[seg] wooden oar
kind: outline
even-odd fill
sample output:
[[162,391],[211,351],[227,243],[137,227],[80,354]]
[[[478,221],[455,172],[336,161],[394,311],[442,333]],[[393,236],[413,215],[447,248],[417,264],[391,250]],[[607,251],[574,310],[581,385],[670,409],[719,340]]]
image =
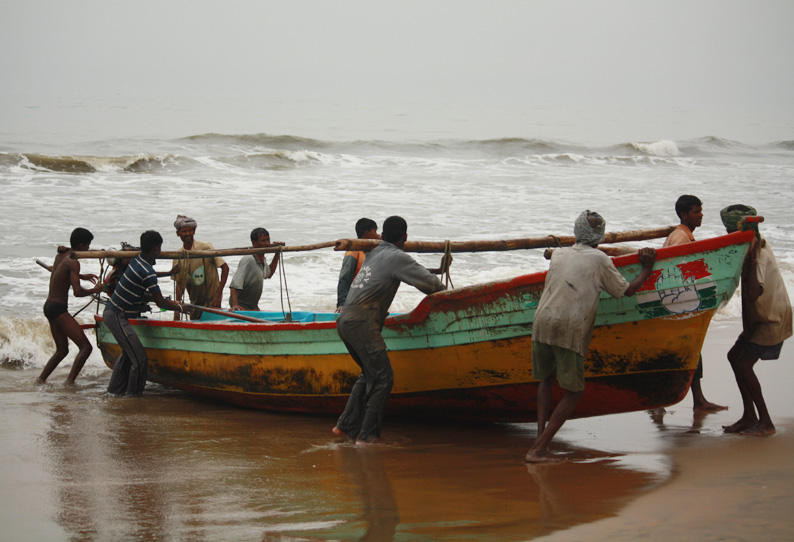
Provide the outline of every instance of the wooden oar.
[[[575,243],[575,236],[547,236],[545,237],[490,241],[489,240],[456,242],[449,242],[452,252],[509,251],[514,250],[571,246]],[[674,225],[661,228],[620,232],[612,232],[606,233],[604,243],[616,243],[638,241],[667,237],[675,229]],[[344,239],[336,242],[334,251],[368,251],[378,245],[380,241],[363,239]],[[447,242],[415,241],[406,241],[404,248],[406,252],[430,253],[435,252],[445,252]]]
[[[280,252],[294,252],[309,251],[334,247],[337,241],[330,241],[316,244],[290,246],[276,245],[260,248],[243,248],[221,249],[198,251],[164,251],[158,254],[157,258],[178,260],[188,258],[192,259],[201,258],[271,253]],[[128,259],[136,257],[141,252],[137,250],[91,250],[87,251],[74,251],[70,257],[84,259],[115,258],[123,258]]]
[[270,320],[260,319],[245,315],[238,314],[234,312],[213,308],[195,305],[187,303],[182,303],[183,306],[199,311],[204,311],[250,322],[261,323],[274,323]]

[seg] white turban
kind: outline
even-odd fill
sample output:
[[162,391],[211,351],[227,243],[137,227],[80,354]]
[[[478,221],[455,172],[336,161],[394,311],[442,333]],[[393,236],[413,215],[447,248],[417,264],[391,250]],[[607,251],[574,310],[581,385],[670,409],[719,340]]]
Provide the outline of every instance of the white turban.
[[[595,246],[604,241],[605,222],[602,216],[597,213],[586,210],[579,215],[575,222],[574,229],[574,233],[577,243],[580,243]],[[588,217],[595,217],[600,219],[600,225],[594,228],[590,224]]]
[[174,221],[174,226],[178,232],[182,228],[197,228],[197,222],[192,218],[188,217],[184,215],[178,215],[175,222]]

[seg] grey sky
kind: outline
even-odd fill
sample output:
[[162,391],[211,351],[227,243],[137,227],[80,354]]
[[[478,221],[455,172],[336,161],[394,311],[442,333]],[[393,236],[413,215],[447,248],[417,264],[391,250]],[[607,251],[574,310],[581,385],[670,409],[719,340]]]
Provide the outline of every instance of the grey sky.
[[171,0],[123,2],[106,0],[68,1],[1,1],[3,16],[0,22],[1,99],[7,102],[20,95],[123,96],[197,97],[258,97],[275,100],[312,99],[377,102],[401,99],[431,104],[493,102],[508,104],[536,104],[734,109],[791,115],[794,110],[794,31],[794,1],[684,1],[646,2],[623,0],[589,1],[299,1],[221,1]]

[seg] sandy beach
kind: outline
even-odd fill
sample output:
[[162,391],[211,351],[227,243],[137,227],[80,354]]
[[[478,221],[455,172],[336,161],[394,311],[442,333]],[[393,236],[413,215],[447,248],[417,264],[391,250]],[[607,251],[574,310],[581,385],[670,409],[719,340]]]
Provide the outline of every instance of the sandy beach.
[[703,351],[705,370],[703,385],[706,395],[712,401],[729,406],[729,410],[707,415],[688,429],[685,422],[691,415],[691,396],[669,409],[663,423],[671,441],[666,453],[673,467],[673,474],[669,481],[633,500],[614,517],[560,531],[540,539],[546,541],[610,540],[760,540],[777,541],[790,540],[794,522],[790,511],[794,508],[794,405],[790,398],[794,377],[790,344],[786,345],[779,361],[758,362],[757,370],[778,434],[768,438],[748,437],[722,434],[721,427],[738,419],[741,413],[741,401],[724,354],[730,348],[739,330],[738,326],[717,323],[710,329]]
[[779,361],[764,362],[758,370],[778,433],[766,439],[723,434],[721,427],[740,416],[739,394],[724,356],[738,331],[738,323],[716,322],[709,332],[704,349],[704,391],[710,400],[730,406],[727,411],[694,417],[689,396],[659,417],[641,412],[569,421],[553,446],[572,460],[565,464],[527,466],[521,461],[534,436],[534,424],[454,426],[387,421],[389,446],[365,451],[330,436],[331,422],[325,418],[276,415],[197,400],[152,384],[141,400],[103,398],[110,372],[97,366],[87,367],[73,391],[61,386],[69,365],[59,368],[46,386],[35,386],[33,370],[5,368],[1,371],[0,520],[4,526],[0,540],[395,540],[788,540],[793,526],[791,485],[794,478],[794,411],[789,397],[794,375],[788,345]]

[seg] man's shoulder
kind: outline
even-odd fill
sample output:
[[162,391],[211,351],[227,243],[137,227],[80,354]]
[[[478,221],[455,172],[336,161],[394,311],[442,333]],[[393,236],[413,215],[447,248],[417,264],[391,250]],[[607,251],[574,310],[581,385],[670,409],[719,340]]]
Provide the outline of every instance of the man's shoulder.
[[669,235],[666,239],[663,246],[666,247],[689,243],[695,241],[693,234],[689,228],[683,224],[679,224]]
[[210,243],[197,240],[194,240],[191,250],[192,251],[214,250],[214,246]]

